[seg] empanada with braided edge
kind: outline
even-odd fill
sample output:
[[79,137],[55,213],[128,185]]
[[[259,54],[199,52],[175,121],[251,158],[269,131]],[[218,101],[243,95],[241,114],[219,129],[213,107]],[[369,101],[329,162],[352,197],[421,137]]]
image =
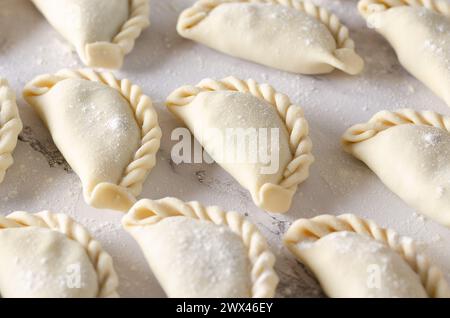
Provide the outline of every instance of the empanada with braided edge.
[[[249,190],[256,205],[269,212],[283,213],[289,210],[298,186],[308,178],[310,166],[314,161],[308,123],[305,118],[301,107],[292,103],[286,95],[278,92],[270,85],[260,84],[253,80],[241,80],[234,77],[229,77],[222,80],[205,79],[195,86],[183,86],[173,92],[167,99],[167,106],[172,113],[184,122],[213,159],[235,178],[243,187]],[[235,132],[239,130],[254,130],[257,140],[248,139],[248,148],[239,148],[240,139],[233,143],[227,143],[229,131]],[[252,155],[264,152],[274,155],[267,163],[258,155],[255,161]],[[278,132],[278,138],[272,134],[272,128]],[[279,143],[274,146],[272,138]],[[266,132],[266,140],[261,132]],[[212,130],[219,134],[211,134]],[[240,160],[239,156],[245,157]]]
[[36,111],[49,129],[56,145],[72,168],[79,176],[82,182],[85,201],[96,208],[126,211],[132,206],[141,192],[143,184],[148,174],[156,164],[156,154],[159,149],[162,133],[158,123],[157,115],[150,98],[142,93],[142,89],[128,80],[119,80],[111,73],[100,73],[87,69],[83,70],[63,70],[56,73],[39,76],[26,85],[23,93],[26,100]]
[[391,297],[412,298],[421,297],[444,298],[450,297],[450,289],[443,273],[436,267],[432,265],[427,257],[418,251],[413,240],[407,237],[399,236],[394,230],[382,228],[372,221],[358,217],[352,214],[346,214],[341,216],[323,215],[310,219],[300,219],[295,221],[284,236],[284,243],[292,253],[314,273],[328,296],[336,298],[356,298]]
[[450,155],[450,117],[431,111],[417,111],[410,109],[401,109],[396,111],[381,111],[374,115],[368,122],[355,125],[347,130],[342,139],[344,149],[363,162],[377,175],[390,190],[396,194],[408,204],[430,218],[448,227],[450,226],[450,164],[448,159]]
[[354,41],[350,38],[348,28],[341,24],[338,18],[327,10],[314,4],[308,0],[199,0],[191,7],[187,9],[180,15],[177,28],[179,34],[184,37],[201,43],[224,53],[285,71],[304,74],[319,74],[328,73],[336,68],[350,74],[356,74],[362,71],[364,63],[361,57],[354,52]]
[[265,240],[256,227],[237,212],[226,212],[217,206],[204,206],[197,202],[184,202],[175,198],[166,198],[159,200],[142,200],[136,203],[122,221],[124,228],[136,239],[161,285],[169,297],[190,298],[266,298],[273,297],[279,280],[274,270],[275,257],[270,251]]

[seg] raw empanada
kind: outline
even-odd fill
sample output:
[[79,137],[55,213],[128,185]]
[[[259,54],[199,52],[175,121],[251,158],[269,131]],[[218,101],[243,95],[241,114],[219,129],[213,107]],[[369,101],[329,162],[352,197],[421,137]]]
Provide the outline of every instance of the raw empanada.
[[36,214],[30,214],[23,212],[16,212],[6,217],[0,216],[0,296],[10,298],[76,298],[117,297],[118,278],[113,266],[112,256],[105,252],[99,243],[91,237],[87,230],[64,214],[54,214],[47,212],[43,212]]
[[210,298],[273,297],[278,283],[278,277],[274,270],[275,257],[269,250],[265,240],[254,225],[235,212],[225,212],[218,207],[205,207],[197,202],[186,203],[174,198],[166,198],[158,201],[146,200],[139,201],[122,220],[123,226],[137,241],[141,247],[153,272],[169,297],[192,298]]
[[53,27],[75,47],[83,63],[90,67],[98,67],[116,69],[122,67],[124,56],[133,50],[135,41],[144,29],[149,26],[149,5],[148,0],[31,0]]
[[394,230],[381,228],[372,221],[359,218],[354,215],[349,214],[340,216],[324,215],[311,219],[299,219],[289,229],[284,238],[285,244],[291,252],[315,274],[325,292],[329,297],[338,298],[353,298],[392,297],[411,298],[426,297],[445,298],[450,297],[450,290],[447,282],[442,272],[430,263],[427,257],[417,251],[413,240],[407,237],[400,237]]
[[413,75],[427,86],[450,106],[450,2],[435,0],[420,1],[416,0],[361,0],[358,5],[360,13],[366,18],[368,25],[384,36],[392,46],[396,52],[401,64]]
[[56,145],[72,168],[79,176],[83,184],[85,201],[93,207],[126,211],[134,204],[136,196],[140,194],[143,183],[156,162],[156,154],[160,146],[161,132],[156,114],[150,98],[142,93],[141,88],[133,84],[128,80],[118,80],[110,73],[99,73],[89,70],[63,70],[54,75],[42,75],[30,82],[24,89],[24,97],[37,112],[48,127]]
[[316,74],[329,73],[335,68],[351,74],[361,73],[364,63],[360,56],[355,53],[353,40],[349,36],[349,31],[339,20],[335,15],[307,0],[199,0],[191,7],[185,10],[180,16],[177,28],[180,35],[230,55],[248,60],[289,72],[308,74]]
[[409,109],[403,109],[395,112],[383,111],[376,114],[366,123],[356,125],[347,130],[343,137],[343,144],[346,151],[365,163],[371,170],[375,172],[387,187],[411,206],[427,216],[444,225],[450,227],[450,122],[450,118],[431,111],[420,112]]
[[0,183],[3,182],[6,171],[13,163],[12,153],[17,145],[18,136],[22,129],[22,123],[19,114],[15,94],[9,86],[7,80],[0,77]]
[[[309,135],[308,123],[304,117],[302,108],[292,104],[287,96],[276,91],[266,83],[261,85],[252,80],[245,81],[230,77],[220,81],[205,79],[196,86],[184,86],[176,90],[168,97],[167,104],[170,111],[183,121],[209,154],[245,188],[249,190],[256,205],[270,212],[285,212],[289,209],[298,185],[309,176],[309,167],[315,159],[311,153],[312,145]],[[248,149],[239,148],[239,141],[230,142],[232,132],[238,132],[243,130],[254,131],[257,139],[248,139]],[[273,146],[273,142],[277,137],[271,133],[275,131],[279,133],[277,145]],[[262,153],[270,154],[269,162],[264,162]],[[264,139],[264,131],[268,137]]]

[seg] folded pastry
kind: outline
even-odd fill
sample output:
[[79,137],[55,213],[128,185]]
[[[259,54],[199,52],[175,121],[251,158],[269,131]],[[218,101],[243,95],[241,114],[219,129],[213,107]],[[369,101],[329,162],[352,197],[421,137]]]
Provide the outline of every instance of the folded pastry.
[[128,211],[141,191],[143,183],[156,162],[156,154],[160,146],[161,132],[156,114],[150,98],[142,93],[141,88],[133,84],[128,80],[118,80],[110,73],[99,73],[89,70],[63,70],[53,75],[42,75],[27,84],[24,90],[24,98],[37,112],[49,129],[56,145],[72,168],[79,176],[82,182],[86,202],[93,207],[123,211]]
[[180,35],[184,37],[198,42],[224,53],[285,71],[306,74],[318,74],[329,73],[336,68],[350,74],[356,74],[362,71],[364,63],[360,56],[355,53],[353,40],[349,36],[349,31],[339,20],[335,15],[307,0],[199,0],[191,7],[187,9],[180,15],[177,28]]
[[375,172],[387,187],[401,198],[408,204],[430,218],[446,226],[450,226],[450,163],[448,159],[450,154],[450,118],[431,111],[418,112],[411,109],[402,109],[394,112],[382,111],[374,115],[368,122],[356,125],[348,129],[343,136],[343,143],[344,149],[366,164],[371,170]]
[[0,216],[0,296],[4,298],[76,298],[117,297],[118,278],[113,266],[112,256],[105,252],[99,243],[91,237],[87,230],[64,214],[54,214],[47,212],[43,212],[36,214],[29,214],[25,212],[16,212],[6,217]]
[[329,297],[338,298],[389,298],[393,297],[410,298],[428,297],[439,298],[450,298],[450,289],[442,272],[430,263],[426,256],[418,252],[412,239],[399,236],[394,230],[381,228],[372,221],[363,219],[351,214],[337,216],[323,215],[310,219],[299,219],[289,229],[284,238],[285,244],[291,252],[315,274],[325,292]]
[[83,63],[90,67],[96,67],[116,69],[122,67],[124,56],[133,50],[135,41],[144,29],[149,26],[149,5],[148,0],[31,0],[55,29],[75,47]]
[[17,107],[15,94],[9,86],[7,80],[0,77],[0,183],[3,182],[6,171],[13,163],[12,153],[17,145],[18,136],[22,129],[22,124]]
[[252,80],[243,81],[233,77],[220,80],[205,79],[195,86],[184,86],[174,91],[167,99],[167,106],[172,113],[182,120],[213,159],[227,171],[245,188],[249,190],[256,205],[270,212],[285,212],[289,209],[298,185],[309,176],[309,167],[314,161],[311,151],[312,145],[309,135],[308,123],[304,117],[302,108],[291,103],[287,96],[276,91],[266,83],[261,85]]
[[360,12],[366,19],[368,24],[387,39],[396,52],[401,64],[413,75],[427,86],[450,106],[450,42],[448,38],[450,31],[450,2],[438,0],[417,1],[407,0],[398,1],[378,0],[360,0],[358,7]]
[[269,250],[265,240],[253,224],[235,212],[225,212],[218,207],[205,207],[197,202],[186,203],[174,198],[166,198],[158,201],[144,200],[138,201],[122,220],[123,226],[138,242],[153,272],[169,297],[184,298],[238,298],[246,297],[260,298],[273,297],[278,283],[278,277],[273,269],[275,258]]

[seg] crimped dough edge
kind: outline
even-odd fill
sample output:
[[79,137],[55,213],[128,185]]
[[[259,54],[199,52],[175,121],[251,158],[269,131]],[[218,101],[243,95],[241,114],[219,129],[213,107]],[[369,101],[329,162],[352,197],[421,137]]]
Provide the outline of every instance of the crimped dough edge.
[[450,17],[450,4],[443,0],[360,0],[358,4],[358,9],[361,15],[366,18],[371,14],[377,12],[385,11],[395,7],[404,6],[419,7],[423,7],[437,13],[439,13]]
[[253,196],[256,205],[265,210],[275,213],[284,213],[288,211],[291,205],[293,197],[297,189],[298,185],[305,181],[309,175],[309,167],[314,161],[314,157],[312,154],[312,142],[309,136],[309,126],[307,120],[305,119],[303,110],[300,106],[292,104],[288,96],[278,92],[271,86],[267,84],[260,84],[251,79],[247,80],[243,80],[233,77],[228,77],[221,80],[205,79],[195,86],[183,86],[171,93],[166,102],[168,109],[173,112],[173,108],[178,107],[182,107],[188,105],[202,92],[222,91],[232,91],[246,93],[250,94],[268,103],[274,107],[282,120],[285,124],[290,136],[289,143],[293,160],[287,165],[283,174],[283,178],[278,184],[268,183],[262,185],[258,192],[257,197]]
[[415,241],[408,237],[400,236],[397,232],[391,229],[386,229],[379,226],[372,220],[364,219],[352,214],[345,214],[340,216],[326,215],[321,215],[311,219],[300,219],[294,222],[288,230],[284,237],[284,245],[301,261],[301,257],[297,245],[304,241],[316,241],[325,236],[332,233],[345,231],[364,235],[384,244],[399,254],[419,277],[422,284],[429,297],[434,298],[450,298],[450,289],[442,271],[431,263],[427,256],[417,251]]
[[141,193],[143,185],[148,175],[156,164],[156,155],[160,147],[162,132],[158,122],[158,117],[150,98],[142,93],[142,89],[138,86],[133,84],[127,79],[119,80],[111,73],[101,73],[88,69],[70,70],[66,69],[60,71],[53,75],[49,74],[43,75],[37,77],[26,85],[23,92],[24,97],[30,105],[33,105],[32,98],[47,93],[55,85],[59,82],[71,78],[77,78],[100,83],[110,87],[118,91],[129,103],[141,132],[141,144],[138,150],[136,151],[133,159],[125,169],[122,179],[116,184],[106,182],[100,183],[94,187],[90,193],[85,193],[86,199],[91,206],[102,209],[111,209],[126,212],[136,201],[136,197]]
[[5,217],[0,216],[0,230],[10,228],[38,227],[53,230],[62,233],[71,240],[80,244],[85,250],[97,274],[99,287],[98,298],[115,298],[120,296],[117,291],[119,283],[118,277],[115,271],[112,258],[103,248],[99,242],[92,238],[88,231],[81,225],[77,223],[71,218],[64,214],[56,214],[46,211],[35,214],[19,211],[21,212],[15,212]]
[[352,153],[352,147],[353,145],[367,140],[377,135],[378,133],[395,126],[410,124],[416,125],[429,126],[441,129],[450,132],[450,117],[441,114],[433,111],[418,111],[406,108],[393,111],[384,110],[375,114],[368,122],[354,125],[347,130],[342,137],[342,144],[345,151]]

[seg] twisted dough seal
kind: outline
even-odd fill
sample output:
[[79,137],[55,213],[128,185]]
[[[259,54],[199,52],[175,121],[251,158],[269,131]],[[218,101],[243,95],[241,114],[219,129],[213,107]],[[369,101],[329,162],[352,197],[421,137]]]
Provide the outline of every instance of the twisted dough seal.
[[371,13],[375,12],[384,11],[394,7],[405,6],[420,7],[424,7],[430,10],[450,17],[450,5],[448,2],[441,0],[361,0],[358,4],[358,8],[360,12],[364,17],[368,17]]
[[342,138],[343,147],[347,152],[351,152],[351,145],[370,139],[380,132],[395,126],[409,124],[429,126],[439,128],[444,130],[450,133],[450,117],[444,116],[438,113],[431,111],[416,111],[412,109],[401,109],[396,111],[389,111],[385,110],[377,113],[366,123],[358,124],[351,127],[345,132]]

